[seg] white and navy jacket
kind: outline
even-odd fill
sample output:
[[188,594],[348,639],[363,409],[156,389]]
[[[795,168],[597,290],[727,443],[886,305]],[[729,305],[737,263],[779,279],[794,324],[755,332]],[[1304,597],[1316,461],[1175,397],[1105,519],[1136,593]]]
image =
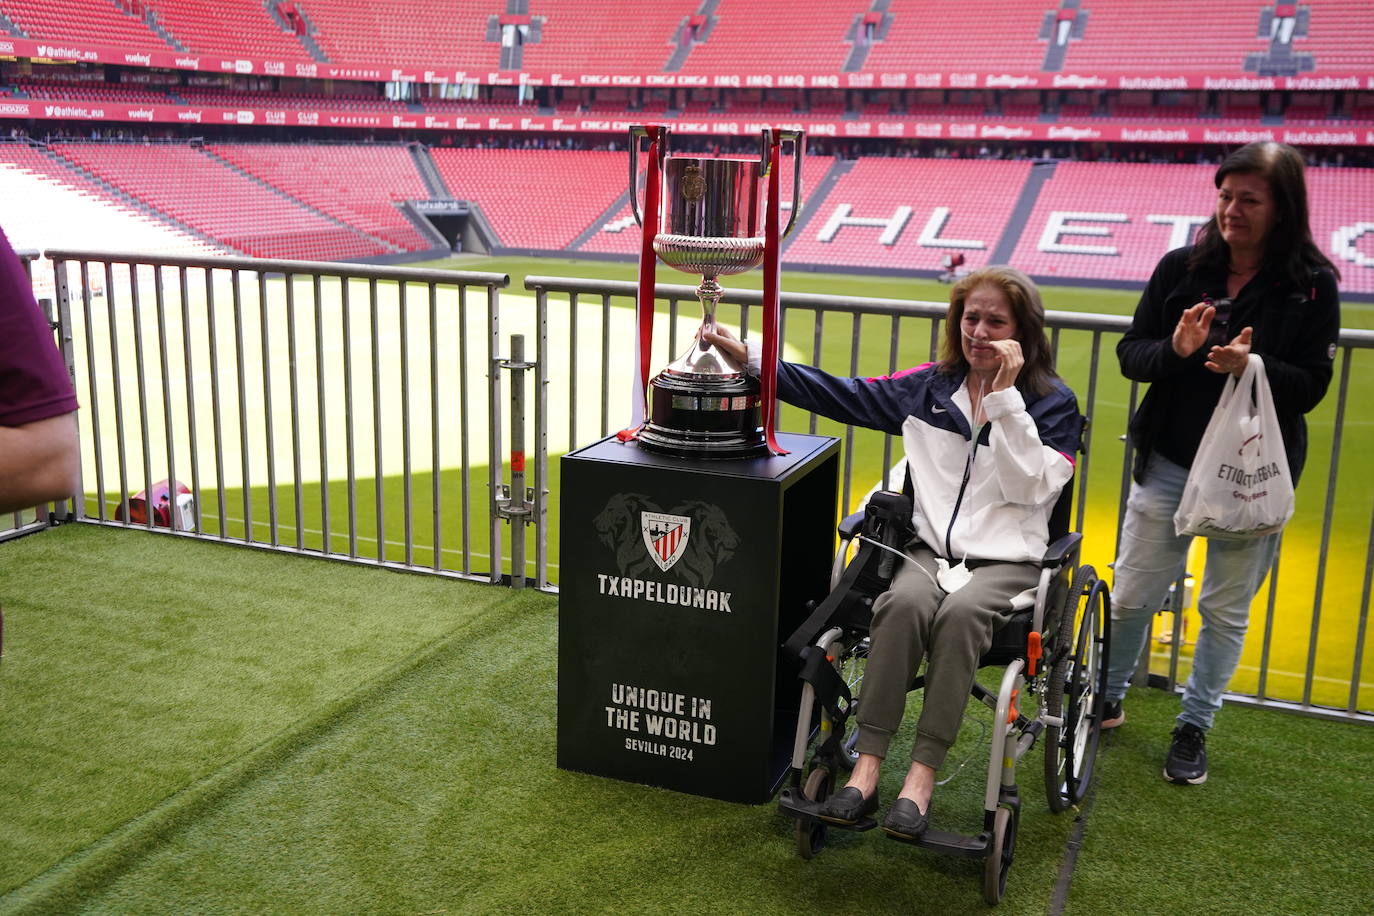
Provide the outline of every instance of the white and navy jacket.
[[1073,475],[1082,424],[1074,394],[1057,378],[1051,391],[1028,405],[1017,388],[987,393],[982,402],[988,421],[972,448],[971,403],[964,376],[940,372],[933,363],[881,378],[837,378],[811,366],[778,362],[777,395],[788,403],[841,422],[901,435],[914,490],[916,535],[939,555],[958,560],[1038,561],[1047,549],[1049,517],[1061,490]]

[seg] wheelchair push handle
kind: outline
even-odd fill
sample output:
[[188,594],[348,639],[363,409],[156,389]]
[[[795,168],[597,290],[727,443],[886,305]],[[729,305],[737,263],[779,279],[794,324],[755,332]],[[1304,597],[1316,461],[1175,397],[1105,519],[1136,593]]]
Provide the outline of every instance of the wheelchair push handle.
[[869,498],[865,512],[864,531],[866,535],[890,549],[883,551],[879,561],[878,574],[887,580],[892,576],[897,560],[897,555],[911,536],[912,500],[906,494],[890,491],[878,491]]

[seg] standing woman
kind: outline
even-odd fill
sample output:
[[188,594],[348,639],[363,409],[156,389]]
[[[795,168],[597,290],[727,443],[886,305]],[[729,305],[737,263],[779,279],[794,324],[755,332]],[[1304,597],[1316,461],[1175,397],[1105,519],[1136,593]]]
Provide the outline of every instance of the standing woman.
[[[1176,536],[1173,520],[1194,457],[1228,374],[1240,377],[1252,352],[1262,357],[1295,483],[1307,453],[1305,414],[1318,404],[1328,388],[1340,325],[1336,269],[1314,244],[1310,231],[1303,161],[1298,151],[1284,143],[1260,142],[1246,145],[1226,158],[1214,176],[1218,191],[1214,218],[1200,228],[1195,245],[1170,252],[1157,265],[1117,351],[1124,376],[1151,384],[1129,428],[1137,452],[1113,582],[1113,636],[1103,728],[1124,723],[1121,702],[1149,633],[1151,616],[1164,604],[1169,586],[1182,574],[1191,536]],[[1198,605],[1202,623],[1164,771],[1165,778],[1179,784],[1200,784],[1208,778],[1205,737],[1240,658],[1251,603],[1274,560],[1279,533],[1246,541],[1209,540]]]

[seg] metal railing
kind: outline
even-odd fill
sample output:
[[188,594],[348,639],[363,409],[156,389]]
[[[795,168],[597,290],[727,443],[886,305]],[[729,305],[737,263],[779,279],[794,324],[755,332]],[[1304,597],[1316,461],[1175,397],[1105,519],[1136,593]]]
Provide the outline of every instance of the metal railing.
[[100,523],[178,529],[177,484],[185,487],[193,509],[179,533],[357,562],[502,582],[502,517],[487,470],[503,468],[499,291],[510,282],[505,275],[257,259],[164,257],[49,249],[68,365],[75,368],[82,418],[84,500],[77,517]]
[[[559,468],[547,459],[596,441],[629,424],[636,283],[531,276],[524,281],[533,298],[507,293],[505,275],[230,258],[151,258],[120,253],[53,250],[57,321],[81,401],[85,499],[77,514],[89,522],[157,528],[151,510],[132,522],[131,490],[151,491],[161,479],[184,482],[195,511],[184,535],[422,572],[556,590]],[[1374,723],[1374,687],[1364,673],[1374,549],[1374,499],[1361,458],[1374,450],[1368,403],[1354,396],[1374,382],[1374,332],[1342,333],[1332,391],[1312,416],[1308,468],[1271,582],[1256,603],[1250,640],[1233,688],[1247,701]],[[1113,558],[1132,458],[1123,434],[1141,391],[1121,378],[1110,349],[1129,321],[1121,316],[1049,312],[1047,324],[1059,370],[1091,419],[1075,482],[1075,526],[1086,533],[1084,559],[1104,571]],[[946,304],[783,293],[783,355],[845,375],[887,373],[930,359],[937,349]],[[879,433],[851,428],[782,406],[781,428],[840,436],[844,444],[840,513],[851,510],[900,455],[900,442]],[[693,287],[662,284],[653,362],[664,366],[685,346],[701,318]],[[1162,621],[1150,668],[1170,687],[1189,662],[1189,582],[1176,588],[1177,614]],[[718,317],[748,336],[762,294],[727,289]],[[525,377],[534,372],[533,411],[526,417]],[[503,356],[503,332],[515,335]]]
[[[1307,468],[1298,491],[1299,513],[1288,528],[1269,583],[1256,600],[1249,641],[1230,699],[1374,724],[1374,684],[1365,667],[1374,551],[1374,492],[1367,480],[1367,456],[1374,453],[1374,417],[1357,394],[1374,386],[1374,332],[1346,330],[1339,339],[1335,378],[1324,402],[1309,416],[1310,438]],[[1143,390],[1120,376],[1113,347],[1130,322],[1126,316],[1047,312],[1047,329],[1061,375],[1080,398],[1080,409],[1090,420],[1075,480],[1074,526],[1085,533],[1085,558],[1107,576],[1124,513],[1133,456],[1124,432]],[[545,408],[559,419],[550,427],[552,452],[571,451],[628,424],[632,332],[628,330],[637,285],[632,283],[529,276],[524,285],[534,292],[541,324],[556,328],[539,361],[564,353],[559,374],[568,381],[565,405]],[[851,376],[889,373],[936,357],[946,303],[782,293],[783,356]],[[783,405],[778,413],[780,428],[836,435],[843,439],[840,514],[850,512],[902,454],[898,439],[837,424]],[[1175,598],[1157,621],[1148,667],[1152,681],[1175,690],[1191,658],[1189,646],[1198,622],[1191,603],[1193,571],[1201,572],[1201,554],[1190,558],[1188,575],[1175,586]],[[666,365],[700,322],[700,312],[692,286],[658,285],[661,332],[656,334],[655,365]],[[762,293],[728,289],[718,316],[747,335]],[[591,363],[597,371],[581,371],[578,363]],[[587,390],[600,377],[601,388]]]

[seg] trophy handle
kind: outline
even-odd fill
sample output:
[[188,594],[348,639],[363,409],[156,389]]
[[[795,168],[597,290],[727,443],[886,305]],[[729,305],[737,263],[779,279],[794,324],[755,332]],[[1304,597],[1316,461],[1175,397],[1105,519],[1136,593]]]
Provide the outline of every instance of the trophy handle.
[[[804,132],[800,130],[779,129],[778,134],[779,145],[791,140],[793,147],[794,171],[794,182],[792,202],[787,223],[781,234],[783,238],[787,237],[794,228],[801,205],[800,197],[802,157],[804,149]],[[760,175],[767,176],[770,165],[770,154],[773,130],[765,127],[762,131],[762,153]]]
[[668,128],[662,127],[631,126],[629,130],[630,137],[629,146],[629,185],[631,210],[636,224],[642,226],[643,222],[638,201],[638,162],[639,144],[641,140],[649,137],[651,130],[660,131],[662,143],[659,152],[659,161],[650,166],[661,168],[663,159],[667,152]]
[[798,214],[802,208],[801,193],[801,180],[802,160],[804,148],[804,132],[799,130],[780,130],[779,135],[779,143],[791,140],[793,147],[794,171],[794,183],[791,207],[787,224],[782,233],[782,237],[787,237],[794,228]]

